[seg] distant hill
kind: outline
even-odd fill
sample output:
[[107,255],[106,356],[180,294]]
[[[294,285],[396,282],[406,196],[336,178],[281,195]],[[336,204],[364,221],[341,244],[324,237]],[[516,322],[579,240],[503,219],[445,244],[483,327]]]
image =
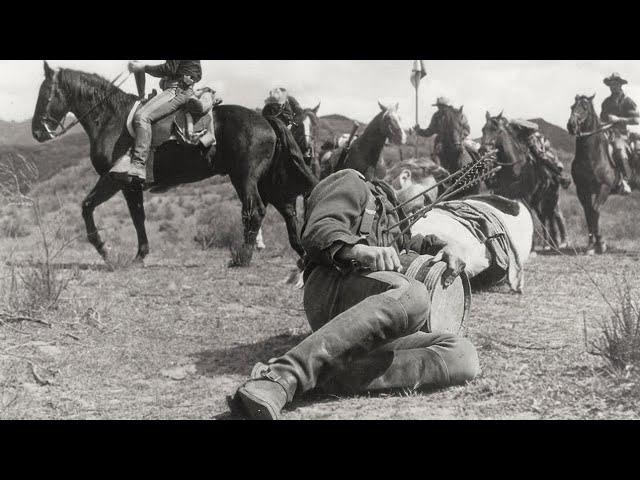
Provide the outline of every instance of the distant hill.
[[[36,164],[40,173],[40,180],[48,179],[63,169],[75,165],[89,156],[89,140],[79,126],[58,139],[41,144],[34,140],[31,133],[31,120],[20,122],[9,122],[0,120],[0,156],[5,152],[15,152],[24,155]],[[558,151],[560,157],[566,164],[574,153],[574,141],[567,131],[540,118],[530,119],[538,124],[544,135],[548,137],[553,147]],[[354,120],[341,114],[330,114],[319,117],[320,122],[319,143],[336,140],[342,134],[351,132]],[[415,136],[408,136],[406,145],[401,146],[389,145],[384,148],[384,156],[388,164],[392,164],[400,160],[415,157]],[[428,139],[420,137],[418,141],[418,156],[427,157],[431,155],[434,138]],[[367,123],[361,123],[356,134],[361,134],[366,127]]]
[[80,160],[89,156],[89,141],[84,131],[78,126],[74,128],[58,139],[41,144],[32,138],[31,127],[31,120],[20,122],[9,122],[0,120],[0,157],[5,153],[10,152],[19,153],[35,163],[38,168],[40,181],[49,178],[65,168],[76,165]]
[[553,148],[559,150],[572,154],[575,153],[575,139],[564,129],[556,125],[550,123],[541,118],[535,118],[530,120],[538,125],[541,131],[549,140]]

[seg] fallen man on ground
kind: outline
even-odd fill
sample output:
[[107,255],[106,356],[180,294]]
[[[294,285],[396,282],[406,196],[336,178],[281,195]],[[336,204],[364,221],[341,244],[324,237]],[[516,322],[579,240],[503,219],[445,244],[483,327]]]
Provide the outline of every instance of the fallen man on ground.
[[[430,298],[424,284],[406,276],[402,273],[423,249],[424,236],[403,234],[398,226],[387,230],[401,219],[395,209],[397,200],[392,188],[383,181],[367,182],[360,173],[347,169],[327,177],[313,191],[308,200],[301,240],[306,252],[305,266],[304,309],[313,333],[283,355],[255,366],[250,379],[239,388],[229,403],[233,413],[252,419],[278,419],[283,408],[301,394],[320,387],[326,392],[359,393],[408,388],[419,389],[463,384],[479,375],[479,364],[476,350],[468,340],[457,335],[422,332],[430,310]],[[451,284],[466,266],[454,248],[444,247],[440,256],[448,265],[442,279],[445,285]]]

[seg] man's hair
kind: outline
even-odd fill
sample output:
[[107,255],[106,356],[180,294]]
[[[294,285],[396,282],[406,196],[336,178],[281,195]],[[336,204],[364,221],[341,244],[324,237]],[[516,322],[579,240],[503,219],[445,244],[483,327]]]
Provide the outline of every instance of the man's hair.
[[445,178],[449,175],[448,171],[441,167],[431,160],[423,157],[424,158],[413,158],[400,162],[391,168],[386,177],[392,179],[397,177],[405,169],[410,171],[413,179],[419,182],[432,175],[438,181]]

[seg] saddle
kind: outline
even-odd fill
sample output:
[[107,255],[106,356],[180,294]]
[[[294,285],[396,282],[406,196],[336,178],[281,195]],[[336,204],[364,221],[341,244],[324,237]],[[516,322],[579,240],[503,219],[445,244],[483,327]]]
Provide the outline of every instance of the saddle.
[[[197,91],[195,95],[188,101],[184,108],[152,124],[152,149],[172,140],[185,144],[194,145],[200,144],[207,149],[215,143],[214,127],[214,108],[223,101],[215,96],[215,91],[206,87]],[[135,138],[135,134],[132,123],[134,115],[139,108],[155,96],[155,91],[144,101],[139,101],[135,103],[127,119],[127,128],[130,135]]]

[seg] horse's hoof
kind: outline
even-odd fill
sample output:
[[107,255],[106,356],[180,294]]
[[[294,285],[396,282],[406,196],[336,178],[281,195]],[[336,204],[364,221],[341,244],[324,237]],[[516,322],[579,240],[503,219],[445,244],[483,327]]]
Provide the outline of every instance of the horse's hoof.
[[602,254],[606,253],[607,249],[607,245],[604,243],[603,243],[596,245],[596,247],[595,252],[598,254]]
[[589,248],[587,248],[586,252],[585,250],[585,255],[590,256],[595,255],[595,248],[591,247]]
[[267,247],[266,246],[264,243],[260,242],[261,243],[256,243],[256,249],[259,250],[263,250]]
[[560,244],[558,248],[561,249],[565,249],[569,248],[569,246],[568,242],[564,242]]

